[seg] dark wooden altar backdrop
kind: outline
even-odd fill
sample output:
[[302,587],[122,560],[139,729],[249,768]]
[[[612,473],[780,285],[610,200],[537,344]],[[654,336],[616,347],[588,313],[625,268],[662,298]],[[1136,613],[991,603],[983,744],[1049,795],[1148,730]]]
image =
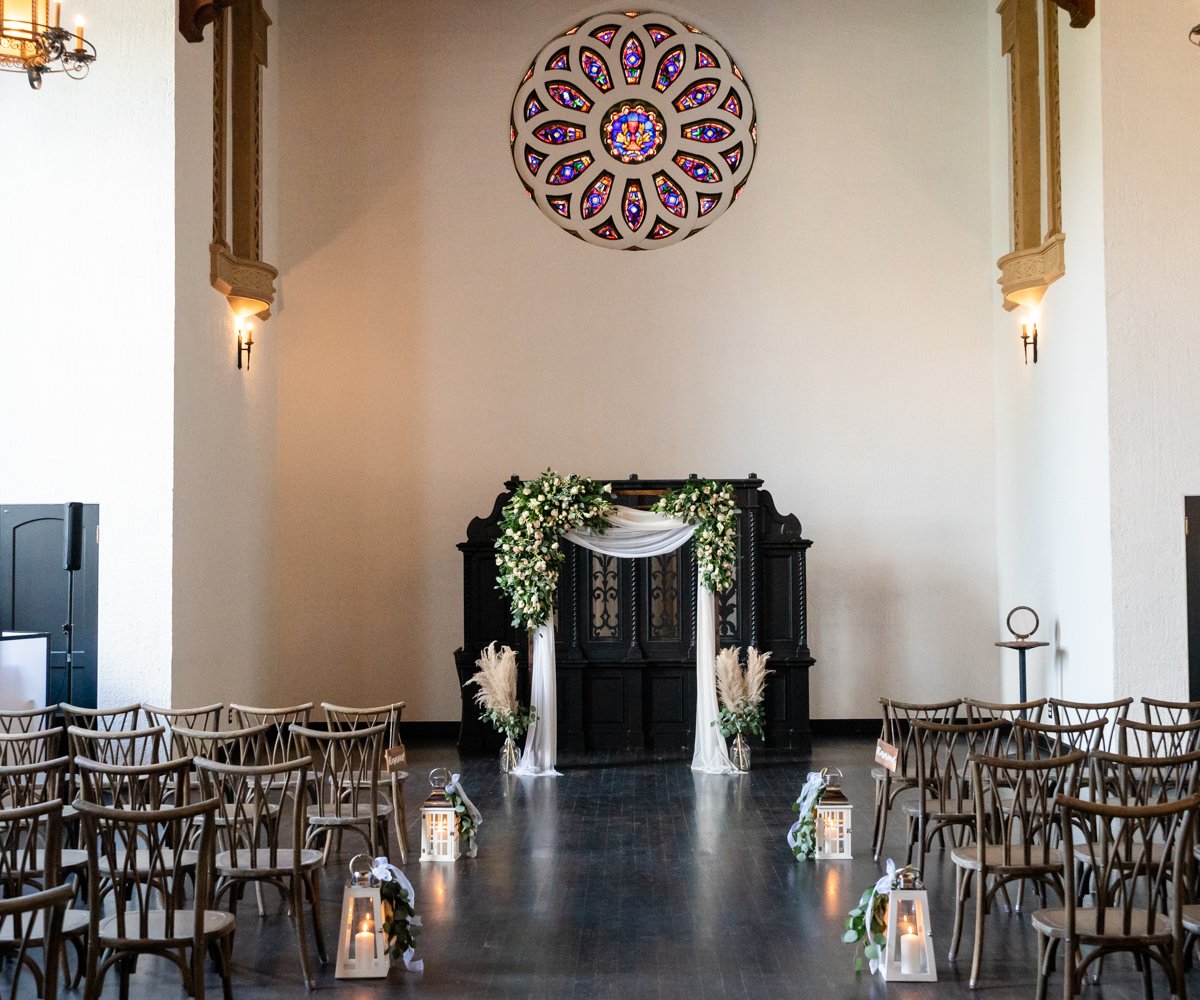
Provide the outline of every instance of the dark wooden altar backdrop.
[[[559,748],[566,750],[691,747],[695,710],[695,565],[689,545],[667,555],[632,560],[606,556],[564,542],[565,561],[559,583],[556,640]],[[809,749],[809,670],[814,662],[807,644],[806,599],[806,551],[810,545],[796,516],[779,514],[761,479],[732,480],[740,513],[735,585],[718,596],[719,643],[723,646],[754,646],[772,653],[766,703],[766,742],[769,746]],[[487,517],[473,519],[459,548],[464,558],[464,644],[454,653],[459,685],[470,679],[480,650],[493,640],[518,650],[522,700],[528,701],[529,640],[525,631],[511,625],[508,599],[497,589],[494,550],[502,508],[521,482],[512,476]],[[460,749],[465,753],[488,752],[499,748],[499,737],[479,721],[473,686],[463,689]],[[666,491],[683,486],[683,480],[643,480],[635,476],[612,483],[616,503],[647,509]]]

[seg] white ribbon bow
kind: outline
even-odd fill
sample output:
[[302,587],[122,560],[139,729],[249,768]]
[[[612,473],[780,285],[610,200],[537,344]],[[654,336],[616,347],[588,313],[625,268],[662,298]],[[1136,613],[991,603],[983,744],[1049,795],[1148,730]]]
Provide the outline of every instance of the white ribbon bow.
[[[869,944],[875,901],[879,894],[889,895],[897,869],[893,859],[889,858],[886,863],[886,873],[880,877],[874,885],[868,903],[865,915],[865,921]],[[876,973],[885,957],[869,958],[869,968],[872,975]]]
[[[456,793],[465,807],[476,829],[482,824],[482,815],[469,798],[461,784],[461,775],[453,772],[450,782],[444,787],[447,794]],[[477,850],[474,835],[467,847],[467,857],[476,857]]]
[[828,780],[824,772],[808,772],[806,781],[797,800],[799,816],[790,828],[787,834],[787,841],[790,848],[794,851],[797,845],[799,837],[799,830],[805,818],[808,817],[816,798],[826,786]]
[[[404,874],[385,857],[379,857],[375,858],[370,873],[378,882],[394,881],[407,893],[409,903],[415,910],[415,891],[411,883]],[[413,972],[422,972],[424,968],[423,960],[414,960],[415,948],[409,947],[404,953],[402,957],[406,969]],[[414,915],[407,920],[410,926],[421,926],[421,917]]]

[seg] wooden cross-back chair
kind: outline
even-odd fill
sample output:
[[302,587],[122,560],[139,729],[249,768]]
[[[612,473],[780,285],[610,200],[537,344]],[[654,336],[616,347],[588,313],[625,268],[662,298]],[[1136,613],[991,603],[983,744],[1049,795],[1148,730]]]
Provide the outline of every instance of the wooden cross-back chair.
[[1041,723],[1019,720],[1013,723],[1013,743],[1017,756],[1023,759],[1037,759],[1063,756],[1077,749],[1089,754],[1099,749],[1104,735],[1106,724],[1104,719],[1093,719],[1085,722],[1059,724],[1051,723]]
[[912,863],[915,849],[917,868],[925,872],[925,855],[935,835],[943,840],[946,832],[959,839],[973,831],[975,822],[969,759],[972,754],[994,756],[1000,732],[1007,725],[1001,720],[973,723],[949,723],[915,720],[911,723],[915,738],[913,750],[917,780],[915,801],[905,802],[903,808],[908,821],[908,863]]
[[278,763],[303,757],[305,753],[298,751],[296,741],[292,731],[294,727],[308,727],[313,707],[312,701],[284,708],[264,708],[231,703],[229,707],[236,726],[243,729],[261,725],[272,726],[271,740],[268,747],[269,759],[258,763]]
[[1050,697],[1048,701],[1051,713],[1051,721],[1057,725],[1075,724],[1101,719],[1105,725],[1099,748],[1111,752],[1117,749],[1117,720],[1126,718],[1133,701],[1132,697],[1106,702],[1074,702]]
[[[7,898],[0,898],[0,949],[12,955],[16,962],[8,996],[18,998],[21,974],[24,969],[33,965],[30,951],[41,948],[44,955],[57,956],[61,948],[63,925],[74,890],[69,884]],[[35,984],[39,997],[58,997],[58,960],[46,960],[45,971],[38,969]],[[82,911],[70,911],[77,914]]]
[[[129,978],[140,954],[156,954],[169,959],[180,969],[184,988],[198,1000],[204,1000],[204,961],[207,951],[213,951],[227,999],[232,997],[231,950],[235,919],[232,914],[211,908],[216,799],[161,809],[118,809],[83,800],[78,806],[89,854],[89,945],[87,955],[87,1000],[98,1000],[108,971],[116,966],[121,982],[121,996],[127,996]],[[183,851],[174,850],[174,845],[194,841],[199,862],[187,868]],[[101,882],[110,882],[115,908],[107,917],[102,910]],[[190,908],[187,904],[182,884],[194,873],[196,889]]]
[[953,722],[962,703],[961,699],[925,704],[901,702],[893,699],[881,698],[880,702],[883,720],[881,738],[898,749],[895,771],[876,765],[871,772],[875,785],[875,808],[873,842],[873,857],[878,861],[883,848],[889,814],[901,793],[916,786],[917,778],[913,753],[915,742],[913,721]]
[[1175,756],[1188,753],[1196,749],[1200,738],[1200,719],[1169,723],[1154,724],[1119,718],[1116,723],[1118,732],[1116,753],[1137,756]]
[[[225,763],[197,757],[195,764],[205,795],[219,800],[225,821],[219,829],[215,869],[217,876],[215,899],[218,904],[227,896],[227,908],[234,913],[247,885],[253,884],[258,893],[264,884],[276,887],[291,906],[305,986],[310,990],[315,987],[304,923],[305,899],[309,904],[318,956],[323,966],[328,961],[320,915],[320,871],[324,862],[322,851],[305,847],[307,824],[305,788],[308,784],[309,758],[258,766]],[[278,806],[268,790],[290,786],[290,792],[282,800],[291,803],[291,821],[289,825],[271,820]]]
[[386,758],[386,750],[404,747],[400,733],[401,714],[407,703],[400,701],[385,705],[366,708],[355,708],[321,702],[330,729],[336,731],[351,731],[383,724],[387,727],[381,744],[383,751],[379,764],[378,784],[392,810],[392,816],[401,864],[407,864],[407,820],[404,799],[404,784],[409,775],[406,769],[389,767]]
[[166,740],[166,730],[160,726],[134,730],[114,730],[98,731],[71,725],[67,731],[69,746],[72,758],[82,757],[104,763],[122,765],[157,764],[164,753]]
[[72,726],[99,731],[129,731],[137,729],[140,715],[140,705],[131,705],[110,709],[92,709],[64,703],[59,706],[63,715],[64,725],[68,728]]
[[1062,861],[1059,816],[1055,801],[1058,793],[1074,794],[1087,757],[1081,750],[1063,756],[1034,760],[975,755],[970,758],[977,842],[952,848],[952,858],[956,873],[956,911],[948,958],[956,960],[967,902],[975,882],[975,916],[970,988],[978,986],[983,950],[985,921],[998,893],[1011,883],[1033,882],[1044,905],[1047,886],[1062,899]]
[[1181,702],[1142,697],[1141,700],[1146,722],[1157,725],[1172,724],[1194,720],[1200,718],[1200,701],[1191,701]]
[[141,708],[148,725],[162,726],[170,736],[176,726],[196,731],[219,731],[224,704],[220,703],[196,708],[169,709],[142,703]]
[[[1065,999],[1079,995],[1089,968],[1110,953],[1131,952],[1138,956],[1146,995],[1150,995],[1153,963],[1165,973],[1172,996],[1185,997],[1184,966],[1184,879],[1180,878],[1190,854],[1195,816],[1200,796],[1192,795],[1178,800],[1141,805],[1126,805],[1061,796],[1058,800],[1062,830],[1087,829],[1094,833],[1088,840],[1063,837],[1063,906],[1036,910],[1031,921],[1039,937],[1037,1000],[1044,1000],[1048,979],[1061,943]],[[1094,897],[1091,905],[1083,906],[1077,878],[1080,871],[1089,873]]]
[[[14,919],[0,922],[0,955],[18,958],[18,969],[14,978],[13,995],[17,993],[16,980],[21,967],[28,968],[42,997],[56,997],[57,993],[45,991],[47,984],[53,985],[59,956],[58,941],[48,941],[45,915],[35,911],[23,913],[16,901],[33,892],[65,888],[64,900],[69,901],[74,895],[74,887],[62,883],[62,800],[52,799],[0,811],[0,900],[9,904]],[[58,923],[63,939],[72,942],[77,954],[77,969],[82,973],[88,914],[79,910],[67,910]],[[43,964],[40,968],[29,954],[30,947],[43,946]]]
[[64,731],[61,727],[27,732],[0,733],[0,765],[17,765],[49,760],[58,756],[63,748]]
[[1014,703],[1005,703],[989,702],[971,698],[964,698],[962,703],[966,710],[967,721],[976,722],[999,720],[1013,722],[1019,719],[1035,722],[1040,722],[1047,703],[1046,698]]
[[15,710],[0,710],[0,733],[8,734],[21,733],[30,733],[53,728],[55,724],[55,717],[59,710],[58,704],[41,708],[35,708]]

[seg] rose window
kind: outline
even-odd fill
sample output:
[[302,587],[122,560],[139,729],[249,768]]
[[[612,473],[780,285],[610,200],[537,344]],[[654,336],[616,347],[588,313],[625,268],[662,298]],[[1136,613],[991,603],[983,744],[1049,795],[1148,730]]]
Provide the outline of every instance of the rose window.
[[752,167],[757,137],[753,99],[743,75],[720,44],[696,28],[662,13],[599,14],[548,43],[538,54],[517,91],[513,104],[511,138],[515,167],[534,202],[553,222],[587,242],[624,249],[648,249],[680,241],[718,218],[740,194]]

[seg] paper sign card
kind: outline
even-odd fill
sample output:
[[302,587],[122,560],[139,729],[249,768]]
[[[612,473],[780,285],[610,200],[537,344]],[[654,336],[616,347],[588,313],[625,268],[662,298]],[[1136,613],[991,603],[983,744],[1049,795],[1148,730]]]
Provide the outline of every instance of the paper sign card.
[[899,753],[898,748],[878,738],[875,751],[875,762],[881,765],[889,771],[896,772]]
[[403,744],[393,747],[385,748],[385,761],[386,767],[389,772],[397,772],[406,770],[406,750]]

